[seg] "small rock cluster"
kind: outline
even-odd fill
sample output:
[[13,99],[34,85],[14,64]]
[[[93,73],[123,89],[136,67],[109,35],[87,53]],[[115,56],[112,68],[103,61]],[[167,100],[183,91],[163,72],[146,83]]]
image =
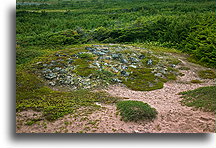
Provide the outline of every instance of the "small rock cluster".
[[[131,73],[138,68],[148,67],[152,69],[152,73],[154,73],[155,77],[164,77],[168,73],[167,69],[164,65],[156,64],[155,60],[148,56],[148,52],[146,49],[142,49],[143,53],[130,47],[124,46],[97,45],[91,45],[93,46],[87,47],[83,50],[73,53],[68,52],[64,51],[56,53],[50,57],[45,61],[36,62],[36,66],[39,70],[40,75],[45,79],[46,79],[51,86],[66,85],[73,89],[88,89],[103,85],[107,85],[111,83],[121,83],[130,76]],[[84,63],[77,63],[77,60],[85,61],[85,66],[81,65]],[[88,71],[87,70],[91,72],[84,75],[80,74],[80,73]],[[85,67],[80,71],[78,71],[80,67]]]

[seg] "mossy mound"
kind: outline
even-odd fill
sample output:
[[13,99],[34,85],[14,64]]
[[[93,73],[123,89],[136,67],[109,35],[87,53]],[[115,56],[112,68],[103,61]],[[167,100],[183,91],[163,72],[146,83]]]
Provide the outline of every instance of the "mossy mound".
[[119,110],[121,117],[122,115],[122,120],[127,121],[136,121],[134,122],[141,120],[151,120],[155,118],[156,118],[157,113],[156,109],[151,107],[151,106],[146,103],[139,101],[134,101],[128,100],[130,101],[119,101],[117,104],[117,109]]
[[216,87],[215,85],[213,86],[201,87],[196,89],[180,93],[182,96],[183,100],[181,100],[181,102],[182,104],[190,107],[194,107],[198,109],[200,109],[206,111],[215,112],[216,114],[216,102],[215,98],[216,94]]
[[67,49],[55,52],[47,57],[41,58],[43,59],[33,65],[37,69],[36,72],[47,81],[48,81],[51,86],[61,86],[63,85],[75,90],[82,89],[90,89],[117,83],[122,83],[131,89],[135,90],[146,91],[163,88],[163,83],[169,80],[174,80],[179,73],[175,66],[180,62],[177,60],[169,57],[164,54],[153,53],[153,52],[147,49],[143,48],[144,49],[131,46],[115,45],[94,45],[78,48]]
[[212,79],[216,78],[216,75],[214,71],[210,70],[202,70],[198,72],[199,77],[205,79]]

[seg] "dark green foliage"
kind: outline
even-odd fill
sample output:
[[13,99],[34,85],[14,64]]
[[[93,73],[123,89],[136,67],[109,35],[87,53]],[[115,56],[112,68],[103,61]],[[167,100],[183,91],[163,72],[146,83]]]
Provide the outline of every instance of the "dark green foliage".
[[216,92],[216,86],[209,86],[207,87],[203,87],[193,90],[185,92],[179,93],[182,95],[183,99],[181,102],[183,104],[188,106],[193,107],[200,109],[204,109],[202,110],[207,111],[215,112],[216,110],[216,98],[215,100]]
[[17,46],[16,49],[16,64],[23,64],[30,61],[36,57],[40,56],[40,54],[41,56],[43,52],[39,49],[37,47],[33,47],[23,48],[19,46]]
[[123,120],[126,121],[136,121],[134,122],[141,120],[151,120],[155,118],[156,118],[157,113],[156,109],[151,107],[151,106],[146,103],[144,103],[140,101],[119,101],[117,104],[117,108],[120,112],[120,116],[121,115]]
[[213,67],[216,65],[215,34],[216,21],[215,16],[215,2],[212,0],[206,1],[202,0],[196,1],[192,0],[188,1],[174,0],[161,1],[155,0],[150,1],[130,0],[101,0],[89,2],[88,0],[80,1],[57,1],[49,0],[44,3],[37,5],[18,5],[17,7],[16,22],[17,44],[21,46],[31,46],[60,47],[66,45],[70,45],[95,42],[114,43],[146,43],[157,42],[157,45],[176,48],[191,55],[191,58],[198,63]]
[[214,71],[210,70],[202,70],[198,72],[199,77],[205,79],[214,79],[216,76]]

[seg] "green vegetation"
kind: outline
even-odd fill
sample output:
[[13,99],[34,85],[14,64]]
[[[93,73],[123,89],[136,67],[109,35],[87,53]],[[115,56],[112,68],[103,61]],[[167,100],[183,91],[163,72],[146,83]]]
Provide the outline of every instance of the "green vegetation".
[[[108,96],[106,93],[100,92],[92,92],[85,90],[73,91],[65,92],[59,91],[55,91],[51,89],[44,85],[40,79],[36,76],[34,74],[28,73],[19,70],[17,71],[16,98],[16,110],[19,111],[30,109],[43,112],[43,115],[46,119],[51,121],[68,114],[73,113],[78,109],[82,107],[86,107],[91,108],[92,111],[100,107],[96,105],[95,106],[95,102],[109,103],[113,103],[117,101],[119,99],[117,98]],[[35,123],[33,121],[30,121],[26,124],[30,125]]]
[[123,83],[129,88],[133,90],[142,91],[158,89],[163,88],[163,82],[159,79],[158,79],[151,73],[151,69],[143,68],[139,69],[133,69],[132,72],[133,72],[129,77],[129,78],[124,80]]
[[202,83],[202,81],[198,80],[191,80],[191,83]]
[[198,72],[199,77],[205,79],[214,79],[216,76],[214,71],[210,70],[202,70]]
[[[214,67],[216,65],[215,38],[214,39],[216,25],[215,10],[215,1],[211,0],[201,0],[197,1],[191,0],[186,1],[176,0],[170,0],[162,1],[154,0],[150,1],[132,0],[105,0],[61,1],[50,0],[42,1],[38,0],[36,4],[23,4],[24,0],[18,1],[16,20],[17,44],[22,48],[31,46],[52,47],[54,48],[69,45],[97,42],[112,43],[143,43],[160,46],[176,48],[191,55],[191,59],[201,64]],[[27,2],[31,2],[31,0],[26,0]]]
[[123,120],[126,121],[136,121],[134,122],[141,120],[151,120],[155,118],[156,118],[157,112],[156,110],[146,103],[144,103],[140,101],[119,101],[117,104],[117,108],[120,112],[120,116],[121,115]]
[[193,107],[204,110],[204,111],[208,111],[215,112],[216,110],[216,98],[215,100],[216,93],[216,86],[210,86],[208,87],[203,87],[193,90],[185,92],[179,93],[184,96],[182,96],[183,100],[182,99],[181,103],[188,106]]
[[[42,112],[45,119],[52,121],[67,114],[73,113],[78,109],[88,107],[91,111],[99,107],[94,102],[112,103],[116,102],[120,98],[111,97],[106,94],[99,92],[91,92],[88,90],[66,91],[55,91],[48,87],[38,73],[38,69],[42,68],[42,64],[34,65],[38,61],[50,66],[53,61],[57,64],[48,68],[52,70],[56,67],[61,68],[69,64],[75,68],[70,71],[84,77],[91,75],[96,78],[100,78],[107,82],[111,83],[113,78],[118,78],[128,87],[134,90],[151,90],[158,89],[163,87],[163,83],[169,80],[175,80],[177,71],[173,68],[169,67],[166,74],[162,78],[151,73],[152,67],[160,62],[158,57],[148,55],[144,52],[146,59],[142,59],[142,64],[147,68],[130,68],[125,71],[131,74],[126,78],[119,77],[118,74],[114,74],[108,69],[99,70],[90,67],[95,58],[92,54],[85,53],[77,54],[81,52],[86,52],[85,45],[111,43],[132,45],[150,49],[159,54],[167,52],[177,53],[184,52],[190,55],[190,60],[207,66],[216,67],[215,32],[216,23],[215,12],[215,1],[211,0],[183,0],[167,0],[163,1],[155,0],[150,1],[134,0],[72,0],[68,1],[60,0],[17,0],[16,19],[16,62],[17,66],[16,77],[16,110],[21,111],[29,109]],[[129,116],[121,111],[124,120],[152,119],[156,116],[156,111],[147,105],[143,106],[131,101],[127,104],[136,104],[141,107],[133,112],[129,111],[133,115]],[[215,73],[208,71],[203,72],[199,72],[200,77],[205,78],[215,78]],[[178,64],[179,60],[167,60],[167,65]],[[69,62],[68,59],[76,55],[80,57]],[[35,124],[35,120],[30,120],[25,124],[30,125]],[[146,64],[148,59],[152,59],[153,63],[150,65]],[[147,108],[146,115],[142,110],[142,108]],[[145,115],[136,118],[136,115]],[[135,52],[127,50],[123,52]]]
[[190,68],[188,67],[179,67],[179,70],[190,70]]

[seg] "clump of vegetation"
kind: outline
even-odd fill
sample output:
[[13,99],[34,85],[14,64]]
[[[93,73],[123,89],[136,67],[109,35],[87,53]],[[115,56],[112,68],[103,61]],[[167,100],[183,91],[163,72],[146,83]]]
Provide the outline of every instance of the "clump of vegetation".
[[190,68],[188,67],[182,66],[184,67],[179,67],[179,70],[190,70]]
[[121,117],[122,115],[122,120],[127,121],[136,121],[134,122],[141,120],[151,120],[155,118],[156,118],[157,113],[156,109],[151,107],[151,106],[146,103],[144,103],[140,101],[119,101],[117,104],[117,109],[119,110]]
[[151,73],[151,69],[146,68],[134,69],[130,68],[132,69],[132,72],[128,78],[123,81],[124,84],[129,88],[133,90],[142,91],[149,91],[151,90],[163,88],[163,82],[158,78],[154,76],[155,75]]
[[202,83],[202,81],[198,80],[192,80],[189,82],[194,83]]
[[215,98],[216,94],[216,86],[210,86],[206,87],[202,87],[197,89],[184,92],[179,93],[182,95],[183,100],[180,102],[183,104],[190,107],[194,107],[198,109],[203,109],[201,110],[215,112],[216,110],[216,102]]
[[199,77],[205,79],[214,79],[216,76],[214,71],[210,70],[202,70],[198,72]]
[[30,126],[42,120],[43,119],[32,119],[28,121],[24,124]]

